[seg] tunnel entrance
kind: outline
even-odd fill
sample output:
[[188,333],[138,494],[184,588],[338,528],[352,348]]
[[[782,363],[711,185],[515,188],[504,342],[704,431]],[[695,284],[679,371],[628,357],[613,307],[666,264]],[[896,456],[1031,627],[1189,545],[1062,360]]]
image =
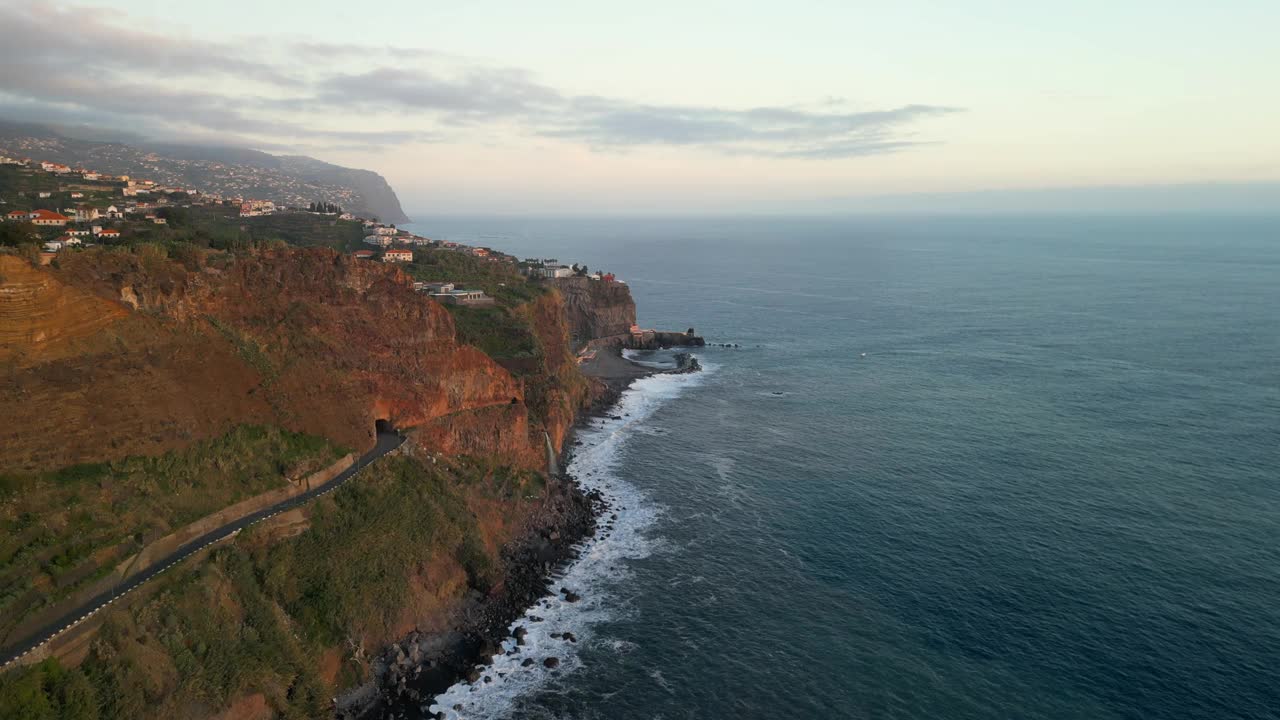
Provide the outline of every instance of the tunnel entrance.
[[395,430],[389,420],[385,419],[377,419],[375,422],[375,427],[377,435],[390,434],[394,434]]

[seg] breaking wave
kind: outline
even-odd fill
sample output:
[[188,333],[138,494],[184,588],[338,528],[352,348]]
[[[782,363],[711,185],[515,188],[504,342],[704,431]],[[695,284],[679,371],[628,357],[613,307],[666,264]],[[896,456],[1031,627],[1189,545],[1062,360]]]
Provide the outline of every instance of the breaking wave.
[[[524,645],[518,646],[513,636],[503,641],[501,653],[482,671],[483,679],[473,684],[459,682],[422,707],[428,715],[441,711],[449,720],[508,717],[518,698],[545,685],[552,678],[571,674],[582,666],[577,647],[602,642],[609,648],[618,647],[616,639],[594,637],[593,626],[628,611],[610,591],[629,576],[627,561],[647,557],[660,547],[661,541],[648,533],[662,511],[645,493],[618,475],[621,450],[631,435],[646,431],[644,425],[657,409],[698,383],[716,367],[704,365],[701,373],[657,375],[637,380],[624,394],[609,415],[591,422],[577,434],[583,445],[577,446],[567,469],[585,490],[598,490],[608,505],[595,535],[581,543],[578,556],[552,579],[552,592],[537,602],[509,627],[525,629]],[[563,586],[582,598],[570,604],[559,591]],[[555,657],[559,663],[554,669],[544,666],[544,660]],[[563,638],[566,631],[575,638],[574,643]]]

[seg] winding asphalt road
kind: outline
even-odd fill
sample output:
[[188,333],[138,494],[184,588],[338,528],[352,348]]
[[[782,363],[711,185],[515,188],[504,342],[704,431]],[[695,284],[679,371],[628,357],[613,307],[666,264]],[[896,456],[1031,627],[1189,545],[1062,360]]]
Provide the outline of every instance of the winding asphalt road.
[[0,651],[0,669],[5,669],[28,653],[42,646],[60,634],[77,626],[125,595],[199,550],[235,534],[241,530],[283,512],[294,508],[335,490],[366,466],[403,444],[406,438],[393,431],[379,430],[375,447],[360,457],[348,468],[324,484],[211,531],[181,546],[172,553],[156,560],[151,567],[123,581],[113,588],[100,594],[48,624],[23,643]]

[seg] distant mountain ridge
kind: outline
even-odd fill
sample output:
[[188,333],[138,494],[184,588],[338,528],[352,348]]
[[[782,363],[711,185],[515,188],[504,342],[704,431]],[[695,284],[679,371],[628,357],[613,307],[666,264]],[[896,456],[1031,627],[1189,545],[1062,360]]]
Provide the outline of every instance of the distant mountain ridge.
[[66,129],[45,125],[13,123],[0,120],[0,153],[84,167],[103,172],[153,180],[160,184],[188,187],[215,194],[267,200],[301,207],[316,201],[333,202],[358,215],[392,223],[409,222],[393,189],[380,174],[367,170],[342,167],[305,156],[271,154],[246,148],[178,144],[135,140],[121,141],[102,140],[102,131],[92,131],[93,139],[79,139]]

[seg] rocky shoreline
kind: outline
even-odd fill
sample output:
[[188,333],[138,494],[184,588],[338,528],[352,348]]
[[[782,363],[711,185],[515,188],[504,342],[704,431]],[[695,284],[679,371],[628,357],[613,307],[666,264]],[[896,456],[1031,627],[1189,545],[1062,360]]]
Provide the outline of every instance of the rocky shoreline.
[[505,574],[498,591],[476,600],[466,614],[463,626],[447,634],[412,633],[385,649],[373,664],[376,683],[366,694],[367,705],[355,712],[338,713],[338,717],[395,719],[432,717],[424,709],[435,696],[460,681],[483,682],[483,670],[501,650],[501,641],[510,636],[509,626],[550,591],[553,572],[574,558],[577,543],[595,533],[597,518],[608,506],[597,493],[583,493],[573,479],[564,475],[552,479],[547,499],[534,518],[523,540],[503,552]]
[[[372,663],[375,680],[346,693],[335,701],[335,716],[344,720],[406,720],[435,717],[427,709],[434,697],[460,681],[479,683],[493,681],[485,672],[495,655],[502,652],[502,642],[511,637],[510,625],[552,590],[552,575],[575,558],[580,542],[596,533],[599,519],[615,511],[597,491],[584,492],[574,478],[564,473],[551,479],[546,500],[530,522],[522,540],[503,552],[504,577],[497,590],[482,598],[477,591],[461,627],[449,633],[425,634],[416,631],[387,647]],[[603,386],[577,423],[584,428],[595,419],[618,417],[612,413],[623,393],[639,378],[662,373],[686,373],[701,370],[695,357],[680,352],[675,370],[648,369],[628,362],[633,370],[622,376],[599,376]],[[581,444],[574,429],[561,454],[561,467],[566,467],[574,447]],[[526,658],[523,664],[543,663],[547,668],[559,666],[559,658],[550,656],[543,658]],[[579,599],[573,588],[563,587],[558,592],[569,603]],[[518,654],[523,630],[515,631]],[[577,641],[570,632],[562,636],[567,643]]]

